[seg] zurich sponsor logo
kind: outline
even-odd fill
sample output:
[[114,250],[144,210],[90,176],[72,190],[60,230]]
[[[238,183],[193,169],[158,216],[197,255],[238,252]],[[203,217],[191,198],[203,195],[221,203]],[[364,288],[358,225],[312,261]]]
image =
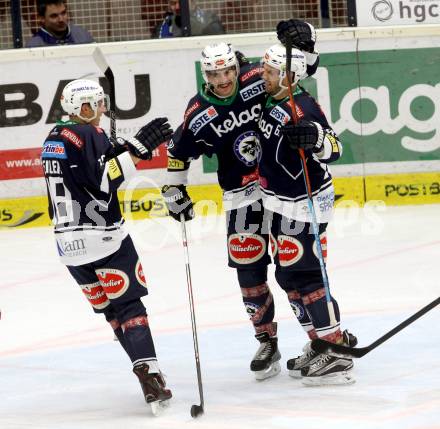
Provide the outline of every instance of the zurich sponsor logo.
[[283,124],[287,123],[290,119],[290,115],[283,109],[279,106],[276,106],[271,110],[270,115],[272,117],[279,122]]
[[43,146],[42,154],[42,158],[52,158],[67,159],[67,157],[64,145],[62,142],[54,141],[46,141]]
[[254,166],[260,161],[262,152],[260,143],[259,138],[257,133],[253,131],[248,131],[241,134],[235,141],[233,146],[235,154],[239,160],[247,166]]
[[265,84],[263,80],[260,80],[251,85],[247,86],[241,90],[240,91],[241,98],[245,101],[246,101],[255,97],[265,92]]
[[193,133],[195,135],[207,124],[212,121],[212,120],[218,116],[218,114],[216,110],[213,106],[211,106],[201,112],[193,118],[189,124],[189,128]]

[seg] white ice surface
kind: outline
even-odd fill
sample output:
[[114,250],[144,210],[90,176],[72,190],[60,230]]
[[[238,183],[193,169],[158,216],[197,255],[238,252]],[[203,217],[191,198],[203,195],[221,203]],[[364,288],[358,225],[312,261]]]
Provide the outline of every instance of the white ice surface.
[[[160,417],[152,417],[144,401],[129,362],[103,318],[93,313],[82,293],[58,261],[50,228],[0,231],[0,306],[2,313],[0,324],[0,428],[102,429],[131,428],[276,429],[440,429],[440,313],[438,307],[369,354],[355,362],[356,383],[351,386],[307,388],[287,375],[285,360],[298,354],[307,339],[293,316],[284,293],[274,282],[272,266],[269,281],[275,297],[283,371],[275,378],[261,382],[255,381],[248,367],[257,345],[243,306],[234,271],[226,267],[224,217],[206,217],[189,222],[190,255],[205,397],[205,415],[196,420],[190,418],[190,405],[199,404],[183,255],[179,225],[168,219],[132,223],[130,227],[144,266],[150,293],[143,301],[147,307],[161,367],[174,396],[170,408]],[[360,346],[367,345],[440,295],[440,205],[379,209],[338,209],[329,231],[329,252],[328,269],[332,290],[340,305],[343,324],[358,336]]]

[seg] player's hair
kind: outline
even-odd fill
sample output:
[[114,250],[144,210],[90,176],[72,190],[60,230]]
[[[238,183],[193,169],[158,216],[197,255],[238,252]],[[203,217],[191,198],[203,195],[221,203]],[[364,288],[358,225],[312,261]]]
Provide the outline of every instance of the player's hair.
[[57,5],[61,4],[65,4],[67,7],[66,0],[38,0],[37,5],[37,11],[39,16],[41,17],[45,17],[46,10],[48,5],[56,4]]

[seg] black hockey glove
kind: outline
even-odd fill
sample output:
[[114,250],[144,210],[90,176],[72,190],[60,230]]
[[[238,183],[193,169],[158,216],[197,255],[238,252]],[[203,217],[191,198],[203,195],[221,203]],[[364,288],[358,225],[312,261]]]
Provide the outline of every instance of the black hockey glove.
[[173,131],[166,118],[156,118],[140,129],[135,136],[130,139],[125,141],[129,151],[135,156],[143,160],[150,160],[152,157],[152,151],[164,142],[170,139]]
[[310,53],[314,52],[314,48],[316,39],[316,35],[315,31],[313,27],[307,23],[303,21],[295,19],[291,19],[287,21],[280,21],[277,25],[276,29],[278,38],[280,42],[284,45],[286,44],[286,40],[288,35],[290,35],[292,42],[293,46],[299,49]]
[[251,64],[250,60],[240,51],[236,51],[234,52],[238,62],[240,68],[246,65],[247,65]]
[[288,144],[293,149],[313,150],[313,152],[320,152],[323,144],[323,131],[321,126],[314,122],[303,120],[301,120],[296,124],[290,121],[281,128],[281,132]]
[[194,218],[193,202],[187,192],[185,185],[181,184],[182,185],[167,185],[163,186],[161,192],[169,212],[169,215],[175,219],[175,220],[180,221],[180,214],[183,213],[185,221],[188,221]]

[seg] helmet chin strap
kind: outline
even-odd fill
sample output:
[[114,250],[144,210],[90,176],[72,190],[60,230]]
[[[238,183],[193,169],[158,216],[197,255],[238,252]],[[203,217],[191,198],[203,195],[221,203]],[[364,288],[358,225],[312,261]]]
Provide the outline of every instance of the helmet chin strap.
[[89,123],[93,121],[97,116],[99,107],[96,108],[96,110],[91,107],[90,103],[87,104],[89,104],[91,109],[94,113],[94,115],[92,117],[86,118],[82,116],[81,117],[81,112],[80,112],[76,115],[81,119],[87,123]]
[[81,114],[78,114],[77,116],[84,121],[88,123],[92,122],[97,116],[97,111],[94,111],[94,116],[89,118],[84,118],[86,117],[81,116]]
[[[288,91],[288,86],[282,84],[284,83],[282,83],[286,75],[285,73],[280,73],[279,81],[279,85],[280,89],[276,94],[271,97],[275,98],[278,97],[284,91]],[[294,82],[295,74],[293,71],[293,77],[292,82]],[[292,88],[295,84],[296,83],[292,83]]]

